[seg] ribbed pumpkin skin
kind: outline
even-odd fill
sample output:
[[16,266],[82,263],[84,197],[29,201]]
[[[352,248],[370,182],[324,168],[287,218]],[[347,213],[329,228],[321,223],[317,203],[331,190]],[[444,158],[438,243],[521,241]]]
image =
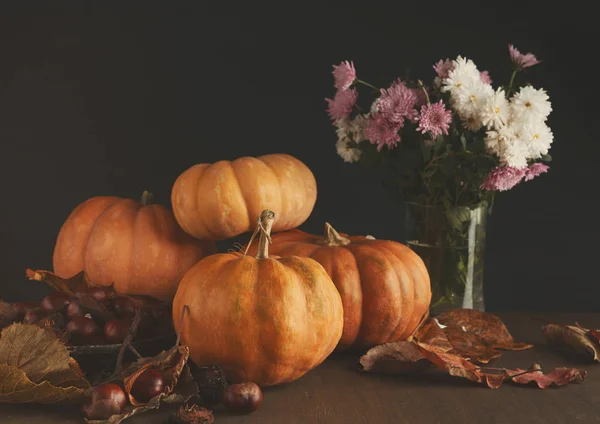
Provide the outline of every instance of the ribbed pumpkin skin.
[[[299,230],[292,230],[271,235],[272,243],[269,248],[273,255],[286,256],[295,255],[314,259],[322,265],[330,276],[340,293],[344,309],[344,330],[337,350],[352,348],[367,348],[388,342],[406,339],[416,328],[424,314],[428,311],[431,299],[431,292],[429,276],[422,259],[405,245],[392,241],[368,239],[362,236],[344,236],[350,240],[350,244],[339,246],[323,246],[323,236],[312,235]],[[257,248],[254,244],[249,251],[250,255]]]
[[229,382],[252,381],[263,387],[294,381],[318,365],[333,351],[341,336],[343,327],[343,310],[339,293],[321,265],[310,259],[297,257],[260,259],[238,254],[216,254],[202,260],[185,274],[173,302],[173,319],[178,332],[182,310],[186,304],[190,311],[184,315],[181,341],[189,346],[191,358],[198,365],[218,364],[222,367]]
[[177,224],[171,211],[161,205],[155,204],[144,206],[133,200],[114,197],[94,197],[79,205],[70,215],[60,230],[54,250],[53,261],[54,272],[64,278],[68,278],[84,270],[95,284],[108,286],[114,283],[115,290],[119,293],[150,295],[162,300],[172,300],[179,282],[187,270],[205,256],[217,252],[214,243],[195,240],[184,232]]
[[302,224],[311,214],[316,200],[317,190],[314,176],[308,167],[296,158],[286,154],[272,154],[259,157],[244,157],[231,161],[220,161],[213,164],[198,164],[183,172],[174,183],[171,199],[175,216],[178,222],[186,232],[201,240],[224,240],[255,229],[257,216],[266,208],[276,212],[278,219],[274,224],[273,231],[281,231],[294,228]]

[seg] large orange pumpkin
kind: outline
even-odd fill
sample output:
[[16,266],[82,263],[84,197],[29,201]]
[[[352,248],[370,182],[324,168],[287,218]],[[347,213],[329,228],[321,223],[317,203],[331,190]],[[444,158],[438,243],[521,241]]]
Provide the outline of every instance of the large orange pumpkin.
[[95,284],[108,286],[114,283],[115,290],[119,293],[150,295],[162,300],[169,300],[173,298],[180,280],[188,269],[204,256],[217,252],[214,243],[195,240],[184,232],[177,224],[171,211],[161,205],[155,204],[146,205],[148,196],[145,192],[142,203],[133,200],[104,196],[91,198],[74,209],[60,230],[55,247],[53,259],[54,272],[64,278],[68,278],[84,270]]
[[[296,229],[272,235],[271,252],[276,255],[287,256],[295,255],[314,259],[323,265],[341,294],[344,310],[344,330],[338,348],[340,350],[348,348],[366,348],[383,343],[405,339],[415,330],[424,314],[428,313],[431,297],[429,274],[421,258],[405,245],[393,241],[379,240],[362,236],[349,236],[337,232],[331,225],[326,224],[325,236],[312,235]],[[254,244],[248,252],[255,250]]]
[[[311,259],[298,257],[277,258],[268,256],[268,236],[274,216],[272,211],[264,211],[261,215],[259,248],[256,257],[236,253],[218,254],[205,258],[187,272],[181,282],[173,302],[173,318],[176,330],[181,332],[181,340],[189,346],[191,359],[198,365],[216,364],[221,366],[229,382],[253,381],[261,386],[270,386],[296,380],[323,361],[334,349],[341,337],[343,325],[343,310],[340,295],[321,264]],[[180,321],[185,305],[189,308]]]
[[231,161],[220,161],[213,164],[200,164],[193,166],[181,174],[174,184],[172,191],[172,205],[176,219],[185,231],[199,239],[214,240],[224,240],[255,229],[257,216],[266,208],[275,212],[278,218],[274,225],[273,231],[281,231],[295,228],[303,223],[310,215],[316,200],[316,182],[314,176],[308,167],[296,158],[286,154],[271,154],[256,158],[252,157],[244,157]]

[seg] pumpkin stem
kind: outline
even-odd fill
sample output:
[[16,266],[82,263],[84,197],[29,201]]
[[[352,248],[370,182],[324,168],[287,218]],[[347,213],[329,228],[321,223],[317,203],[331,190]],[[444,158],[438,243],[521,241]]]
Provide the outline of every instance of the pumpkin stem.
[[270,235],[275,216],[274,212],[267,209],[262,212],[258,220],[258,224],[254,234],[250,242],[251,243],[256,234],[260,232],[259,238],[259,242],[256,257],[257,259],[261,259],[268,258],[268,245],[271,241],[271,237]]
[[153,201],[153,194],[147,190],[145,190],[142,195],[141,198],[140,202],[142,206],[146,206],[152,203]]
[[325,225],[325,233],[323,239],[320,244],[327,246],[341,246],[345,245],[350,244],[351,241],[347,238],[339,234],[330,224],[326,222]]

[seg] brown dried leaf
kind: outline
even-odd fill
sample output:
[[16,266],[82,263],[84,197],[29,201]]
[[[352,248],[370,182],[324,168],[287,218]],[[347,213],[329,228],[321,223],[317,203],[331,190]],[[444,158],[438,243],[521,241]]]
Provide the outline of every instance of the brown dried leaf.
[[195,404],[190,406],[186,405],[181,407],[178,412],[174,415],[170,422],[173,422],[179,424],[212,424],[214,421],[214,417],[211,411]]
[[444,331],[439,324],[436,318],[429,317],[419,328],[415,333],[413,337],[417,342],[431,346],[433,346],[437,349],[444,352],[449,352],[453,350],[453,346],[449,341]]
[[439,368],[447,372],[451,375],[466,378],[472,381],[481,382],[481,377],[478,372],[479,367],[470,362],[458,354],[446,352],[437,348],[434,346],[419,343],[418,347],[422,355]]
[[515,341],[504,324],[496,315],[471,309],[456,309],[437,316],[439,323],[446,327],[443,330],[455,352],[474,361],[485,363],[502,355],[502,352],[496,349],[509,350],[526,350],[534,345]]
[[426,359],[421,353],[415,343],[411,341],[400,341],[388,343],[371,348],[367,353],[360,358],[360,363],[363,371],[395,375],[396,374],[408,374],[423,370],[430,365]]
[[83,271],[68,279],[64,279],[49,271],[26,269],[26,276],[31,280],[40,281],[44,282],[53,289],[57,291],[66,293],[73,296],[75,292],[86,287],[90,287],[93,286],[86,273]]
[[13,403],[24,403],[28,402],[43,403],[77,403],[86,399],[84,391],[90,387],[89,383],[84,377],[77,363],[70,355],[63,343],[51,332],[34,325],[16,323],[2,330],[0,338],[0,402]]
[[187,363],[183,368],[179,377],[178,382],[174,390],[168,395],[162,394],[154,398],[144,405],[138,406],[127,406],[122,414],[112,416],[105,420],[85,420],[89,424],[119,424],[124,420],[134,415],[159,408],[162,403],[174,404],[187,402],[189,399],[198,394],[198,387],[191,374]]
[[179,377],[187,363],[189,356],[189,348],[184,345],[180,346],[176,346],[166,352],[166,355],[161,354],[149,361],[139,360],[144,362],[139,368],[124,378],[124,387],[131,403],[135,406],[140,406],[146,404],[143,402],[139,402],[132,396],[131,391],[133,385],[139,376],[145,371],[150,368],[158,369],[162,374],[165,380],[165,385],[163,393],[158,396],[169,396],[177,385]]
[[542,327],[542,332],[548,343],[561,347],[570,349],[577,354],[584,355],[597,362],[600,362],[600,345],[597,338],[591,334],[590,330],[577,326],[550,324]]

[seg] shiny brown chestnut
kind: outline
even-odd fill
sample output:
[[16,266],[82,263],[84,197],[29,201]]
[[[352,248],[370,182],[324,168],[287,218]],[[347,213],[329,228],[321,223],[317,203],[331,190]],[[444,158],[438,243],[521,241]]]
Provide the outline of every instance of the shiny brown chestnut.
[[40,304],[41,308],[48,313],[57,312],[63,311],[65,307],[69,304],[71,299],[69,295],[65,293],[61,292],[54,292],[44,297]]
[[83,316],[74,316],[67,324],[67,330],[73,335],[87,338],[97,333],[99,328],[98,324],[90,318]]
[[240,413],[249,413],[255,411],[261,406],[263,399],[263,395],[259,386],[252,382],[245,382],[243,383],[229,385],[225,390],[223,396],[223,402],[224,406],[232,411]]
[[90,403],[83,407],[83,411],[88,419],[97,420],[102,420],[107,419],[113,415],[121,413],[127,404],[127,398],[122,388],[116,384],[106,383],[95,387],[91,393],[91,399]]
[[128,335],[131,324],[131,319],[116,319],[107,322],[104,326],[104,334],[106,338],[109,343],[122,343]]
[[150,368],[141,373],[135,381],[131,390],[131,395],[139,402],[147,402],[164,391],[165,385],[165,380],[163,374],[158,369]]

